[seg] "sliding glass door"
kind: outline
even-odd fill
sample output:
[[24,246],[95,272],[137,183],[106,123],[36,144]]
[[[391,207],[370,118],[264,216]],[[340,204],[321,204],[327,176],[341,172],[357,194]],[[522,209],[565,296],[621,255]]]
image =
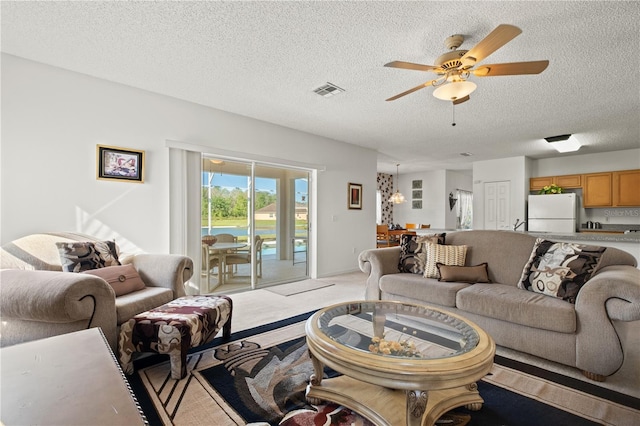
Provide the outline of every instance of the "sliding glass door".
[[209,292],[220,293],[300,280],[308,277],[308,192],[309,172],[304,170],[217,158],[204,155],[202,161],[201,210],[201,236],[216,236],[216,243],[207,245],[203,243],[203,272]]

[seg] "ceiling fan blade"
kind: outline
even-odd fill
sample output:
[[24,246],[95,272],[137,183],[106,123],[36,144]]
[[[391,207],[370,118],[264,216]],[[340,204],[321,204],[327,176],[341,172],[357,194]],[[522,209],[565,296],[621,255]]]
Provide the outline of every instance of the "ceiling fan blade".
[[549,60],[542,60],[540,61],[522,62],[510,63],[490,64],[482,66],[472,71],[474,75],[479,77],[513,75],[538,74],[545,70],[549,64]]
[[482,40],[478,43],[461,58],[461,61],[464,66],[472,66],[481,61],[500,48],[517,36],[523,31],[519,28],[511,25],[501,24]]
[[464,97],[459,99],[454,100],[453,103],[455,105],[457,105],[467,101],[470,99],[470,96],[468,95]]
[[390,98],[386,99],[386,101],[392,101],[416,91],[432,85],[433,84],[435,80],[432,80],[427,82],[413,88],[394,96]]
[[395,61],[387,63],[383,66],[397,68],[414,70],[423,71],[432,71],[438,67],[430,65],[425,65],[407,62],[399,61]]

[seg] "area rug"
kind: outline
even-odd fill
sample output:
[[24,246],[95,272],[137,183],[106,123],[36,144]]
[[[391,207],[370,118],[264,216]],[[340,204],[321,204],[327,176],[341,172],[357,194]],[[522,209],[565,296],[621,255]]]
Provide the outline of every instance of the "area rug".
[[265,287],[264,289],[271,292],[284,296],[289,296],[323,288],[335,285],[334,284],[315,280],[310,279],[301,281],[269,287]]
[[[128,379],[151,425],[283,425],[371,425],[368,421],[349,409],[332,404],[314,406],[305,402],[304,393],[309,378],[313,371],[304,339],[304,325],[311,312],[279,322],[236,333],[227,342],[218,337],[206,347],[193,351],[188,358],[188,376],[181,380],[171,380],[169,360],[158,354],[135,361],[136,373]],[[589,425],[602,424],[619,426],[640,424],[640,412],[634,405],[639,403],[637,399],[608,393],[599,396],[597,391],[578,389],[560,383],[564,380],[544,374],[533,375],[517,364],[497,357],[491,373],[478,383],[479,391],[485,402],[481,410],[473,412],[460,408],[446,414],[439,424],[456,425]],[[328,377],[338,374],[326,368],[325,373]]]

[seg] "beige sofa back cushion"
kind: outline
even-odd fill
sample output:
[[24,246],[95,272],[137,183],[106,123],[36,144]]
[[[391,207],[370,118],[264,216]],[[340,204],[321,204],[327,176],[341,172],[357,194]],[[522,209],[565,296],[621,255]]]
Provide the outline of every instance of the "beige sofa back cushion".
[[462,231],[447,233],[446,240],[446,245],[468,245],[465,264],[467,266],[479,265],[486,262],[488,266],[488,271],[490,282],[516,286],[521,278],[523,268],[530,256],[536,238],[525,233],[504,231],[475,230],[477,231]]

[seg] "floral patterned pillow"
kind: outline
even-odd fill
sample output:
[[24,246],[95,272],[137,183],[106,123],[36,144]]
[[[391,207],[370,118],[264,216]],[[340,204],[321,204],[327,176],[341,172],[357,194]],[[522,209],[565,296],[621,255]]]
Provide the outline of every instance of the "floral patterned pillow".
[[518,287],[522,289],[560,298],[570,303],[575,303],[579,290],[592,276],[598,266],[606,247],[592,246],[571,243],[555,242],[538,238],[535,243],[529,260],[524,268]]
[[400,272],[423,274],[427,259],[426,245],[431,243],[436,244],[445,244],[445,240],[446,232],[439,234],[417,235],[407,234],[403,234],[400,241],[401,251],[398,268]]
[[66,272],[80,272],[88,270],[120,265],[118,257],[118,250],[115,241],[103,241],[99,242],[56,242],[61,260],[62,270]]

